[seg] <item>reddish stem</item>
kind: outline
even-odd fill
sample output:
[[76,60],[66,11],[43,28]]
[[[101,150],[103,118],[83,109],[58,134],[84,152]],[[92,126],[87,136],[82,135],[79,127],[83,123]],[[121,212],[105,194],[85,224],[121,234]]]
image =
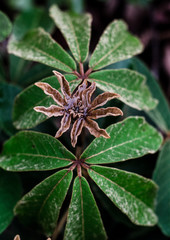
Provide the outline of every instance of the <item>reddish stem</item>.
[[81,77],[85,76],[84,75],[84,70],[83,63],[80,62],[79,64],[79,68]]

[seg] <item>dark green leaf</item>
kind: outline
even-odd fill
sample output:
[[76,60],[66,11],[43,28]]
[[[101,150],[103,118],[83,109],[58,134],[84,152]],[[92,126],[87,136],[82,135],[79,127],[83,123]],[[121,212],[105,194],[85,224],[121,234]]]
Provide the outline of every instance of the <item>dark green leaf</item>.
[[71,0],[70,3],[70,8],[72,11],[73,12],[80,14],[84,12],[85,12],[85,0]]
[[88,14],[81,15],[71,14],[66,12],[62,12],[56,5],[53,5],[50,9],[50,14],[54,21],[56,25],[60,30],[64,36],[75,58],[78,62],[84,62],[86,59],[88,55],[89,49],[89,44],[91,32],[91,22],[92,20],[90,15]]
[[166,132],[169,130],[170,130],[170,108],[162,90],[161,89],[157,81],[146,66],[139,59],[135,58],[132,61],[132,63],[130,65],[131,68],[141,73],[145,76],[147,80],[146,84],[147,84],[154,98],[158,100],[158,104],[156,108],[150,111],[146,111],[146,113],[158,127],[162,130]]
[[[47,116],[41,113],[36,112],[33,108],[36,106],[43,106],[48,107],[52,104],[56,104],[53,99],[49,96],[46,95],[41,89],[34,85],[32,85],[26,89],[17,96],[15,102],[14,107],[13,118],[14,124],[18,129],[31,128],[37,125],[47,119]],[[50,85],[58,90],[60,90],[60,86],[58,81],[56,77],[52,76],[41,81],[51,84]],[[79,84],[79,81],[75,80],[77,76],[73,75],[65,75],[66,79],[70,82],[71,91],[72,90]]]
[[8,37],[12,30],[12,26],[11,22],[6,14],[4,14],[1,10],[0,13],[0,42],[2,41],[7,37]]
[[[155,225],[157,222],[157,218],[150,206],[153,206],[154,197],[156,192],[156,186],[151,180],[145,179],[135,174],[129,173],[114,169],[94,166],[88,171],[91,177],[101,189],[119,209],[128,216],[130,220],[134,223],[138,225],[149,226]],[[143,191],[144,196],[142,196],[142,189]],[[125,179],[120,179],[123,177]],[[146,193],[145,191],[146,188]]]
[[64,239],[67,240],[73,239],[76,240],[81,240],[98,239],[102,240],[107,239],[105,231],[102,222],[99,211],[89,186],[85,178],[78,178],[78,176],[75,180],[73,188],[73,193],[71,203],[69,209],[68,218],[65,233]]
[[156,212],[158,216],[158,224],[164,234],[170,237],[170,140],[167,140],[164,145],[160,153],[153,176],[154,181],[158,184],[159,188],[158,190],[157,201],[157,205]]
[[8,45],[8,52],[28,60],[36,61],[66,72],[71,72],[76,69],[76,65],[74,61],[68,53],[53,39],[52,39],[50,35],[42,29],[40,28],[32,30],[25,35],[23,39],[19,41],[16,41],[12,38]]
[[43,230],[47,236],[52,235],[57,223],[58,218],[61,207],[66,195],[72,179],[72,172],[68,172],[68,170],[63,170],[56,173],[49,177],[39,184],[28,193],[20,200],[16,206],[15,210],[15,214],[19,215],[20,219],[25,223],[33,226],[36,222]]
[[89,80],[95,81],[98,87],[104,91],[108,91],[113,92],[120,94],[120,100],[132,107],[141,110],[143,109],[148,110],[155,107],[157,103],[158,102],[154,99],[153,99],[149,91],[149,90],[145,84],[145,77],[137,72],[125,69],[121,69],[117,70],[105,70],[93,73],[89,76]]
[[13,85],[1,82],[0,85],[0,127],[6,134],[10,135],[14,133],[16,131],[12,124],[12,108],[15,96],[20,92],[20,89],[17,87]]
[[5,171],[0,170],[0,233],[2,233],[8,226],[11,222],[13,218],[13,209],[16,203],[19,199],[21,196],[22,190],[21,183],[19,178],[16,174],[12,173],[9,173]]
[[36,28],[41,27],[46,31],[49,32],[52,30],[54,25],[47,13],[46,14],[45,10],[38,8],[34,8],[26,12],[21,13],[15,20],[12,33],[12,36],[14,40],[21,40],[27,32]]
[[18,133],[6,142],[3,149],[2,153],[0,157],[0,166],[5,169],[11,171],[32,171],[49,170],[67,166],[72,163],[70,161],[75,159],[75,156],[64,147],[58,140],[51,136],[46,134],[36,132],[28,131],[24,131]]
[[111,163],[128,160],[128,159],[137,158],[149,153],[153,153],[158,150],[162,141],[162,136],[151,126],[145,122],[144,118],[138,117],[129,117],[123,121],[116,124],[110,126],[106,129],[108,134],[110,135],[110,138],[108,139],[102,137],[94,139],[94,140],[86,149],[83,153],[81,157],[83,159],[88,163],[96,164]]
[[94,69],[94,70],[103,68],[104,67],[113,63],[116,62],[129,58],[141,52],[143,48],[139,40],[135,37],[130,34],[127,30],[127,26],[123,21],[117,20],[113,22],[106,28],[106,29],[100,39],[94,51],[90,60],[90,67]]

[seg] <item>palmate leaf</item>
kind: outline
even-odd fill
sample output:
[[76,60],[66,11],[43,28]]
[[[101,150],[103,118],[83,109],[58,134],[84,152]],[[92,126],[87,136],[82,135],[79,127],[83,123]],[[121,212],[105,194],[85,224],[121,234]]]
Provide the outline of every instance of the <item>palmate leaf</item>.
[[53,5],[50,9],[50,15],[53,19],[56,25],[60,30],[64,36],[77,62],[84,62],[86,59],[88,55],[89,49],[89,44],[91,32],[91,23],[92,19],[90,15],[88,14],[80,15],[66,12],[62,12],[57,6],[58,5]]
[[115,62],[117,62],[131,57],[141,52],[143,48],[140,42],[137,38],[133,36],[127,31],[127,27],[125,23],[124,22],[120,20],[116,20],[111,23],[106,29],[100,39],[91,57],[89,66],[93,69],[95,70],[100,69]]
[[93,166],[88,171],[90,176],[101,189],[119,209],[128,216],[130,220],[134,223],[138,225],[149,226],[155,225],[157,222],[157,218],[155,214],[152,209],[153,207],[154,199],[156,194],[157,186],[150,180],[142,177],[136,174],[127,172],[121,170],[103,167]]
[[0,233],[2,233],[8,226],[11,222],[13,218],[14,214],[13,213],[13,209],[16,203],[19,199],[21,196],[22,190],[21,183],[19,178],[16,174],[7,172],[0,169]]
[[73,193],[69,210],[65,233],[64,240],[68,240],[72,239],[77,240],[81,240],[98,239],[102,240],[107,239],[105,231],[102,222],[99,211],[89,186],[85,178],[84,177],[80,178],[76,177],[73,188]]
[[158,216],[158,224],[164,234],[170,237],[170,140],[167,140],[164,145],[160,153],[153,176],[153,180],[157,183],[159,187],[158,191],[156,212]]
[[34,224],[39,225],[43,230],[47,236],[51,236],[56,226],[60,210],[66,195],[72,179],[72,172],[68,172],[68,170],[61,170],[46,179],[36,186],[19,201],[15,208],[15,214],[19,216],[23,223],[27,224],[34,226]]
[[[16,98],[14,105],[13,116],[13,120],[14,124],[17,129],[26,129],[34,127],[40,123],[47,119],[47,116],[41,113],[37,113],[33,108],[36,106],[43,106],[48,107],[52,104],[56,104],[53,99],[49,96],[45,95],[43,91],[35,85],[31,85],[19,94]],[[58,90],[60,90],[60,85],[56,77],[52,76],[53,77],[46,78],[41,81],[44,82],[51,84],[50,85]],[[80,81],[75,80],[77,76],[71,75],[65,75],[66,79],[70,82],[71,91],[72,90],[77,86]]]
[[14,136],[9,139],[5,144],[1,155],[0,156],[0,167],[6,170],[13,171],[34,171],[49,170],[58,168],[70,165],[71,161],[75,159],[75,156],[64,147],[58,140],[51,136],[47,134],[40,133],[31,131],[24,131],[18,133]]
[[154,99],[153,99],[149,91],[149,90],[145,84],[145,77],[137,72],[125,69],[119,69],[117,70],[104,70],[90,74],[89,79],[89,80],[97,82],[96,83],[97,87],[98,87],[104,91],[108,91],[113,92],[120,94],[120,98],[119,99],[128,105],[139,110],[143,110],[141,109],[148,110],[154,108],[158,102]]
[[0,42],[2,41],[7,37],[8,37],[12,30],[12,26],[11,22],[6,14],[4,14],[1,10],[0,13]]
[[11,40],[8,45],[8,52],[25,59],[28,60],[36,61],[66,72],[74,72],[72,71],[76,69],[76,64],[75,62],[69,54],[53,39],[52,39],[50,35],[41,28],[40,28],[29,31],[25,36],[24,36],[22,40],[18,41]]
[[102,137],[95,139],[86,149],[81,155],[81,159],[84,159],[87,163],[94,164],[112,163],[117,162],[123,161],[134,158],[137,158],[149,153],[153,153],[158,150],[162,142],[162,136],[151,126],[145,122],[144,118],[138,117],[129,117],[123,121],[113,125],[109,126],[106,130],[110,137],[111,138],[106,139]]

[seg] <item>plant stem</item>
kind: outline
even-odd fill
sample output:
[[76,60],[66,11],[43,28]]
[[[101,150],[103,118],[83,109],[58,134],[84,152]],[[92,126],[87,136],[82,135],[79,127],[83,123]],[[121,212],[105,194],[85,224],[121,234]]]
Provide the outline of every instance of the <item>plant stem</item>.
[[57,240],[57,239],[59,235],[62,230],[64,224],[65,224],[67,217],[68,213],[68,209],[64,214],[59,222],[56,227],[52,236],[52,240]]

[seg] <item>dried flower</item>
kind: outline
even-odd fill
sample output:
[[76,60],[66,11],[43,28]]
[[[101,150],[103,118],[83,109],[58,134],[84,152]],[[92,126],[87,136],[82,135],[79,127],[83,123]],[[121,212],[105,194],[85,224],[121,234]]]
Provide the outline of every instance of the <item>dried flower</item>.
[[76,91],[71,94],[69,84],[63,75],[57,72],[58,71],[53,71],[57,78],[61,86],[61,91],[64,97],[64,99],[61,95],[57,90],[53,88],[48,84],[43,82],[38,82],[34,84],[41,88],[44,92],[46,94],[52,97],[59,106],[55,105],[52,105],[49,107],[38,106],[34,108],[35,111],[43,113],[49,117],[55,116],[55,117],[59,116],[63,116],[60,128],[57,132],[55,136],[57,138],[59,137],[66,131],[70,128],[71,119],[75,119],[71,132],[71,142],[74,147],[76,146],[78,136],[81,134],[83,127],[86,127],[93,136],[98,137],[102,136],[109,139],[109,136],[105,130],[99,128],[98,124],[91,119],[95,119],[111,115],[114,116],[123,115],[122,111],[116,107],[112,107],[96,109],[97,108],[104,105],[108,101],[114,98],[118,98],[119,96],[118,94],[114,93],[105,92],[99,95],[91,102],[91,98],[96,88],[95,82],[89,84],[86,79],[79,85]]

